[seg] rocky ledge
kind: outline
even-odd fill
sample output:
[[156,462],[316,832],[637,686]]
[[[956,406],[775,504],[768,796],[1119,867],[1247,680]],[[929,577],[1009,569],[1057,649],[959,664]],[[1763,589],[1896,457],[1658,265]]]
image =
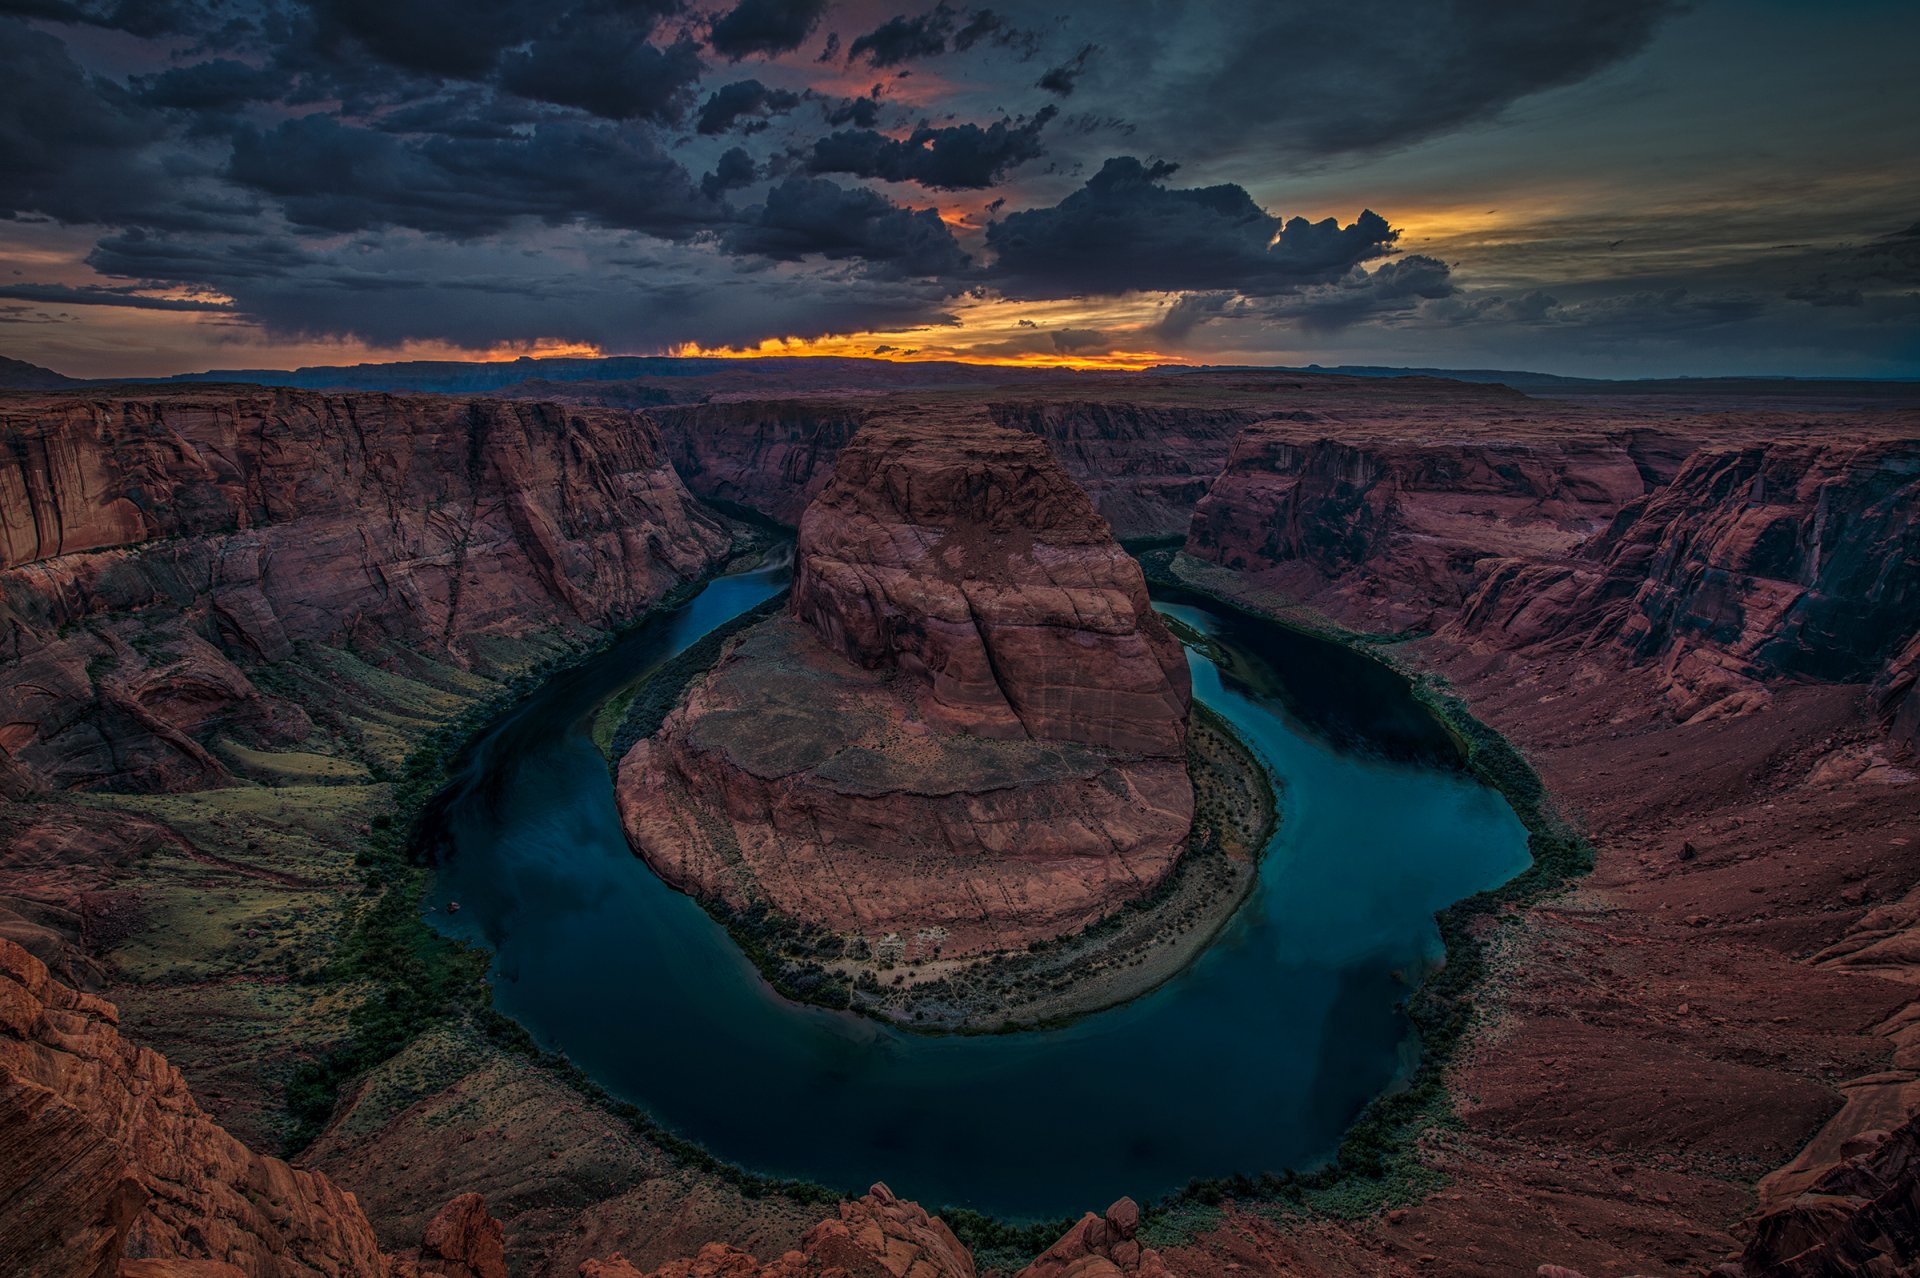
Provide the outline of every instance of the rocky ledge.
[[663,876],[688,892],[744,910],[759,906],[851,938],[856,949],[891,959],[952,959],[1013,950],[1083,928],[1158,885],[1173,868],[1190,829],[1194,801],[1184,759],[1189,687],[1183,652],[1150,608],[1141,571],[1037,437],[970,420],[872,423],[841,453],[836,473],[802,520],[791,613],[746,633],[648,740],[639,741],[619,764],[618,799],[630,840]]

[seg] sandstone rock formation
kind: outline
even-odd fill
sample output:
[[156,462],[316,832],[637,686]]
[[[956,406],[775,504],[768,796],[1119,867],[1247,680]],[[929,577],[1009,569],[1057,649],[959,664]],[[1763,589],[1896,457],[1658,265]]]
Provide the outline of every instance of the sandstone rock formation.
[[1140,1217],[1139,1207],[1131,1198],[1122,1198],[1109,1207],[1102,1217],[1087,1212],[1078,1223],[1016,1276],[1022,1278],[1119,1278],[1123,1275],[1137,1275],[1141,1278],[1168,1278],[1169,1270],[1157,1252],[1142,1245],[1136,1236]]
[[841,455],[835,477],[802,519],[792,616],[747,634],[651,739],[637,744],[619,766],[619,799],[629,838],[671,883],[740,908],[757,902],[842,932],[959,955],[1006,949],[1080,928],[1157,883],[1172,867],[1190,826],[1192,799],[1183,759],[1188,683],[1183,653],[1151,610],[1140,571],[1037,438],[974,421],[871,424]]
[[875,1184],[863,1198],[840,1204],[838,1219],[825,1220],[806,1233],[800,1249],[763,1264],[750,1254],[727,1244],[708,1243],[692,1258],[671,1261],[646,1274],[617,1253],[603,1260],[588,1260],[580,1266],[580,1278],[799,1278],[811,1274],[823,1278],[976,1278],[972,1257],[944,1223],[916,1204],[896,1198],[884,1184]]
[[0,753],[0,789],[111,787],[146,789],[195,788],[223,774],[206,743],[222,732],[272,745],[301,740],[310,729],[300,709],[255,687],[247,671],[291,656],[300,642],[402,647],[470,666],[494,665],[500,643],[540,632],[605,626],[637,615],[674,585],[705,570],[730,538],[689,496],[645,417],[527,403],[208,388],[160,391],[147,398],[100,399],[77,392],[0,398],[0,432],[11,444],[0,470]]
[[1920,1273],[1920,1116],[1891,1131],[1862,1132],[1843,1152],[1843,1159],[1832,1164],[1791,1200],[1766,1208],[1749,1223],[1749,1240],[1738,1260],[1715,1270],[1721,1278],[1903,1278]]
[[1492,435],[1449,433],[1411,437],[1404,426],[1314,420],[1265,420],[1240,434],[1224,471],[1196,510],[1185,549],[1194,557],[1258,577],[1353,624],[1376,629],[1429,628],[1452,614],[1470,594],[1486,561],[1508,558],[1557,560],[1571,553],[1659,480],[1666,439],[1651,432]]
[[1920,631],[1920,445],[1906,440],[1846,444],[1779,443],[1701,448],[1670,483],[1623,511],[1615,526],[1571,560],[1544,563],[1518,557],[1493,567],[1461,613],[1462,634],[1512,645],[1562,641],[1607,646],[1636,664],[1652,665],[1678,717],[1741,712],[1765,702],[1767,680],[1782,677],[1864,685],[1882,677],[1888,712],[1897,724],[1905,723],[1912,645]]
[[44,965],[13,943],[0,938],[0,1257],[7,1272],[112,1276],[124,1258],[225,1263],[254,1278],[385,1275],[389,1267],[352,1196],[325,1177],[252,1152],[200,1111],[181,1076],[161,1056],[120,1039],[113,1006],[52,980]]

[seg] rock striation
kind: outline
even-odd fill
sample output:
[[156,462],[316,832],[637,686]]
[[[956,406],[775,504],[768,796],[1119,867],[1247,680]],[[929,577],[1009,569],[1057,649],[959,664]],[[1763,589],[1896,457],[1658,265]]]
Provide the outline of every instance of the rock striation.
[[1463,605],[1488,561],[1560,559],[1608,526],[1620,510],[1646,493],[1669,449],[1654,432],[1576,433],[1553,437],[1446,433],[1417,437],[1392,426],[1337,423],[1318,420],[1266,420],[1242,431],[1222,473],[1196,509],[1184,549],[1198,559],[1255,576],[1352,624],[1389,631],[1433,627]]
[[0,788],[16,793],[37,788],[184,789],[212,783],[223,771],[205,745],[222,732],[272,745],[301,740],[311,730],[299,708],[258,688],[249,673],[311,641],[374,650],[392,646],[474,668],[511,664],[510,644],[538,632],[599,628],[636,616],[675,585],[705,570],[731,539],[679,482],[648,419],[627,412],[498,401],[207,387],[108,400],[77,392],[0,398],[0,613]]
[[738,400],[652,410],[674,466],[691,490],[702,497],[745,506],[782,524],[796,525],[811,500],[831,477],[837,455],[875,411],[873,403],[856,399],[804,398],[781,400]]
[[[252,1278],[357,1278],[388,1273],[388,1263],[355,1200],[326,1177],[250,1151],[199,1109],[180,1074],[158,1055],[121,1039],[113,1005],[54,981],[43,964],[11,941],[0,939],[0,1257],[12,1261],[7,1272],[113,1276],[125,1258],[158,1262],[204,1261],[231,1265]],[[129,1272],[190,1272],[149,1267]]]
[[1160,538],[1184,535],[1195,507],[1226,465],[1240,429],[1272,412],[1247,405],[1191,405],[1130,401],[1036,399],[992,402],[987,408],[997,423],[1032,433],[1045,441],[1063,468],[1087,493],[1119,538]]
[[648,740],[637,743],[619,765],[618,797],[629,838],[663,876],[686,891],[742,909],[759,905],[869,941],[962,955],[1010,949],[1079,929],[1156,885],[1173,867],[1191,824],[1192,792],[1183,761],[1189,686],[1183,652],[1152,611],[1140,570],[1036,437],[974,421],[872,423],[841,453],[835,475],[802,519],[790,615],[750,630]]
[[764,1264],[749,1253],[725,1243],[706,1243],[694,1257],[672,1260],[652,1271],[642,1271],[619,1253],[582,1263],[580,1278],[915,1278],[976,1278],[972,1257],[943,1221],[911,1202],[896,1198],[885,1184],[875,1184],[863,1198],[841,1203],[838,1216],[821,1222],[806,1233],[800,1247]]
[[1911,722],[1911,673],[1920,632],[1920,442],[1894,440],[1841,444],[1787,442],[1700,448],[1670,483],[1624,509],[1609,530],[1568,561],[1509,560],[1493,566],[1460,615],[1460,634],[1509,646],[1564,642],[1608,650],[1653,670],[1679,718],[1738,713],[1766,703],[1766,681],[1778,678],[1868,684],[1880,679],[1885,710],[1900,731]]

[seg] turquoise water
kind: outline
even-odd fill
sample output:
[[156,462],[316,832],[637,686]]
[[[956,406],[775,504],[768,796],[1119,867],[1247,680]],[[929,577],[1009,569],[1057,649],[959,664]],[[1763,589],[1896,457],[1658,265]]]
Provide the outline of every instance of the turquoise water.
[[721,622],[784,588],[785,568],[720,579],[680,611],[654,620],[590,663],[558,676],[475,740],[438,814],[443,859],[430,903],[435,926],[494,950],[495,1004],[610,1090],[723,1157],[754,1169],[854,1189],[881,1178],[908,1198],[1020,1217],[1050,1217],[1102,1206],[1125,1193],[1148,1200],[1200,1176],[1310,1166],[1328,1156],[1362,1106],[1405,1076],[1418,1054],[1402,1005],[1440,950],[1433,912],[1509,878],[1527,865],[1525,831],[1500,796],[1460,772],[1449,740],[1390,672],[1339,647],[1174,596],[1159,605],[1215,639],[1220,665],[1189,652],[1196,696],[1232,721],[1265,757],[1283,789],[1282,820],[1253,895],[1199,962],[1151,995],[1060,1029],[991,1037],[922,1037],[779,999],[696,903],[664,886],[628,848],[619,829],[607,768],[588,736],[590,713],[605,696]]

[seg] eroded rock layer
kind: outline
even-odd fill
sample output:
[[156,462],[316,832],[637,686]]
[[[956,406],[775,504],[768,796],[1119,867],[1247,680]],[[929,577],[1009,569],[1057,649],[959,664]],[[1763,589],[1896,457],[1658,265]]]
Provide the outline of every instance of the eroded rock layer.
[[1767,680],[1782,677],[1841,683],[1881,682],[1887,713],[1902,726],[1911,714],[1912,645],[1920,638],[1920,442],[1891,441],[1841,445],[1784,443],[1699,449],[1671,483],[1625,509],[1613,527],[1571,560],[1544,563],[1519,557],[1494,565],[1460,616],[1462,633],[1513,645],[1563,641],[1606,646],[1656,670],[1673,710],[1681,717],[1747,710],[1765,702]]
[[0,938],[0,1251],[17,1273],[113,1275],[124,1257],[224,1262],[253,1278],[361,1277],[388,1273],[388,1262],[353,1197],[327,1178],[251,1152],[199,1109],[180,1074],[157,1054],[121,1039],[114,1006],[52,980],[45,966],[12,942]]
[[742,908],[757,903],[836,930],[956,955],[1010,949],[1080,928],[1157,884],[1173,866],[1191,823],[1192,796],[1183,758],[1189,686],[1182,651],[1151,610],[1140,571],[1037,438],[977,421],[872,424],[841,454],[835,477],[802,520],[791,618],[766,623],[745,635],[650,739],[636,744],[619,766],[619,801],[630,839],[666,878],[688,891]]
[[1575,433],[1556,438],[1455,433],[1412,438],[1402,429],[1316,420],[1263,421],[1240,434],[1227,466],[1195,513],[1186,545],[1188,554],[1230,569],[1261,576],[1291,593],[1314,599],[1350,622],[1380,629],[1425,628],[1452,614],[1472,591],[1485,562],[1501,558],[1558,559],[1570,554],[1661,478],[1673,448],[1655,432]]
[[10,445],[0,469],[0,602],[0,788],[194,788],[222,775],[206,744],[221,733],[284,746],[310,732],[302,711],[256,686],[250,675],[260,664],[287,661],[302,642],[404,648],[470,666],[510,665],[512,641],[536,633],[604,626],[637,615],[674,585],[705,570],[729,539],[679,482],[648,419],[627,413],[526,403],[214,388],[108,400],[72,393],[0,400],[0,433]]

